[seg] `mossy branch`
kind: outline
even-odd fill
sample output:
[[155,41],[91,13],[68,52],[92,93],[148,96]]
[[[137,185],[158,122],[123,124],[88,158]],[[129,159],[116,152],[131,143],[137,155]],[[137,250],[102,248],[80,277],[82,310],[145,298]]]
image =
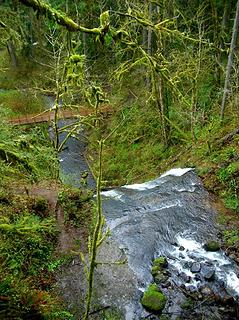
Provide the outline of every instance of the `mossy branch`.
[[68,30],[72,32],[82,32],[90,34],[101,35],[107,32],[109,27],[108,24],[106,24],[98,28],[94,28],[90,29],[82,26],[77,23],[70,18],[65,14],[60,11],[53,8],[48,4],[41,0],[19,0],[21,3],[36,10],[41,14],[46,15],[54,20],[60,25],[64,26]]
[[88,277],[88,288],[86,306],[85,314],[84,315],[83,320],[87,320],[89,318],[92,296],[93,287],[94,273],[95,267],[96,265],[97,245],[102,227],[103,218],[102,207],[101,189],[102,173],[102,157],[103,145],[104,141],[100,139],[99,144],[99,169],[97,181],[97,188],[96,192],[97,202],[97,219],[93,234],[90,250],[90,261]]

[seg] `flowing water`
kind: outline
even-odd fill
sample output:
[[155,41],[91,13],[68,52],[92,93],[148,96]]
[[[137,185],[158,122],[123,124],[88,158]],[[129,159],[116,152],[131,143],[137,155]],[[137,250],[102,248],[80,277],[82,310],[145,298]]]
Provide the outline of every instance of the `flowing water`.
[[[223,251],[213,252],[207,252],[202,245],[211,239],[217,239],[217,229],[215,223],[215,212],[210,203],[210,199],[201,182],[192,169],[174,169],[167,172],[157,179],[146,183],[123,186],[107,192],[102,192],[104,213],[106,218],[106,223],[111,231],[111,241],[114,241],[125,254],[127,258],[129,267],[133,272],[136,279],[136,286],[138,290],[143,292],[153,279],[150,271],[153,259],[162,255],[166,256],[169,264],[168,269],[170,281],[175,285],[172,289],[181,288],[192,293],[206,287],[212,292],[224,298],[226,294],[231,296],[237,301],[239,297],[239,270],[236,264],[226,256]],[[142,313],[138,304],[134,305],[134,297],[125,311],[125,319],[140,319]],[[164,291],[167,295],[172,296],[172,292],[165,287]],[[176,305],[169,310],[179,311]],[[130,309],[130,311],[128,317],[126,311]],[[193,266],[199,269],[193,271]]]
[[[62,150],[59,154],[59,158],[61,171],[61,180],[66,184],[71,185],[75,187],[86,187],[90,188],[95,189],[96,184],[88,165],[85,155],[86,151],[87,144],[87,140],[84,134],[84,129],[82,124],[82,128],[73,134],[71,136],[67,141],[64,146]],[[71,124],[75,124],[76,120],[67,119],[69,120],[59,120],[58,123],[59,128],[62,128]],[[45,96],[46,102],[46,109],[52,108],[54,105],[54,97],[50,96]],[[67,130],[61,133],[59,138],[60,144],[66,137],[68,133],[72,128],[68,128]],[[49,129],[49,134],[51,139],[54,140],[54,130],[51,126]],[[81,183],[82,179],[82,175],[87,172],[88,174],[84,185]]]
[[[140,303],[140,299],[147,287],[153,280],[151,273],[152,260],[162,255],[167,257],[168,265],[167,270],[168,274],[167,283],[160,286],[168,298],[168,302],[164,311],[170,319],[176,319],[179,315],[184,319],[201,319],[203,313],[204,319],[238,319],[233,310],[232,315],[228,313],[228,308],[211,306],[204,310],[203,302],[200,302],[199,315],[192,316],[184,315],[180,306],[189,295],[199,292],[206,294],[209,292],[223,300],[230,296],[233,300],[233,305],[239,301],[239,269],[235,262],[228,258],[222,250],[215,252],[207,252],[203,246],[210,239],[216,240],[218,232],[215,222],[216,212],[211,204],[211,200],[200,180],[191,168],[182,169],[178,168],[169,171],[152,181],[140,184],[127,185],[108,191],[102,192],[104,214],[106,219],[106,225],[110,230],[110,236],[102,245],[98,254],[98,259],[108,263],[97,266],[95,277],[95,286],[97,294],[97,300],[101,305],[114,307],[121,311],[125,320],[149,318],[150,314],[143,309]],[[90,172],[84,156],[86,145],[86,141],[81,130],[77,136],[69,139],[59,156],[64,181],[79,188],[82,172],[89,171],[88,186],[95,189],[95,182]],[[61,280],[61,286],[76,292],[82,291],[82,279],[80,275],[81,271],[77,266],[72,266],[65,278]],[[68,291],[65,295],[70,302],[74,304],[74,297]],[[69,124],[71,120],[64,121],[59,120],[60,127]],[[128,263],[120,265],[116,261],[126,259]],[[64,139],[67,133],[63,133],[60,137],[60,142]]]

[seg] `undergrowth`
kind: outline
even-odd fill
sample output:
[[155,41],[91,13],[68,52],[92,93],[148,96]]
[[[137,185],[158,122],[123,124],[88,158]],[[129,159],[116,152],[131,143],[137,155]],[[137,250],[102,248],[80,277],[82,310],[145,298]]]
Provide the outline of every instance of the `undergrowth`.
[[11,117],[28,114],[39,113],[43,111],[44,109],[44,99],[39,95],[32,92],[28,90],[23,91],[17,90],[1,90],[0,93],[0,107],[4,113],[5,116]]
[[24,182],[31,183],[36,182],[40,180],[53,178],[56,170],[57,162],[55,154],[48,136],[47,125],[42,125],[33,127],[23,126],[14,127],[0,121],[0,176],[5,178],[0,180],[0,185],[10,185],[10,184],[20,180]]
[[65,224],[72,224],[76,227],[84,227],[89,228],[91,224],[92,220],[92,213],[93,201],[92,201],[93,194],[91,191],[83,189],[78,189],[71,187],[66,187],[66,186],[60,190],[58,194],[58,202],[61,206],[64,212],[64,218]]
[[0,245],[1,249],[0,270],[1,277],[0,291],[1,301],[0,310],[5,319],[20,319],[29,316],[47,319],[66,319],[66,317],[61,317],[62,303],[54,293],[54,287],[55,279],[50,267],[55,259],[54,256],[54,250],[57,239],[57,230],[55,217],[53,213],[48,210],[47,203],[40,198],[35,198],[24,195],[15,195],[2,189],[0,191]]

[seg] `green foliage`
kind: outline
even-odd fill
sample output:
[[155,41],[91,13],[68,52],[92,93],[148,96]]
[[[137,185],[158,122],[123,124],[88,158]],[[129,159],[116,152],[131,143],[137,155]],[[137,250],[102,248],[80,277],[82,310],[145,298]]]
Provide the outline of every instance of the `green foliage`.
[[226,242],[226,243],[228,246],[232,246],[233,245],[239,241],[239,231],[236,229],[231,229],[233,230],[228,230],[224,231],[224,238]]
[[32,181],[35,181],[48,178],[53,178],[55,173],[57,163],[55,155],[48,136],[47,127],[44,125],[30,128],[22,126],[16,127],[10,126],[6,123],[0,122],[0,164],[1,162],[0,171],[0,175],[6,178],[0,182],[0,185],[9,181],[17,179]]
[[100,16],[100,24],[102,28],[104,28],[109,25],[110,22],[109,17],[109,11],[107,11],[103,12]]
[[25,114],[39,113],[44,110],[44,103],[43,98],[40,97],[31,92],[14,90],[3,90],[5,91],[0,91],[0,105],[3,110],[11,110],[11,114],[12,116],[16,115]]
[[58,192],[58,201],[64,211],[64,218],[66,223],[74,223],[72,224],[79,227],[82,226],[90,227],[92,218],[93,218],[92,213],[93,203],[92,199],[93,195],[92,191],[87,190],[83,189],[78,189],[71,187],[66,187]]
[[239,212],[239,197],[238,195],[234,195],[229,193],[228,195],[224,196],[224,201],[225,207],[230,208],[228,209],[236,210],[234,211]]
[[225,189],[221,194],[224,199],[225,206],[238,212],[239,212],[239,189],[238,185],[239,179],[239,161],[232,161],[233,157],[234,157],[235,153],[234,149],[229,149],[230,152],[228,152],[228,149],[226,154],[228,158],[227,163],[229,162],[230,163],[223,168],[222,168],[217,171],[217,175],[219,180],[225,187]]
[[55,235],[54,224],[52,219],[45,219],[41,221],[39,217],[26,213],[23,214],[12,222],[5,217],[0,219],[1,244],[2,242],[1,251],[1,255],[4,260],[4,268],[5,268],[15,275],[23,273],[27,276],[36,275],[38,271],[46,267],[48,263],[49,255],[53,248],[53,242],[47,240],[53,239]]
[[226,182],[230,179],[232,179],[235,174],[238,173],[239,173],[239,161],[233,163],[231,163],[226,167],[218,170],[218,176],[220,181],[222,182]]
[[57,238],[58,233],[54,216],[44,217],[46,208],[41,206],[37,206],[37,211],[43,209],[42,214],[36,215],[31,209],[35,208],[30,197],[11,194],[1,190],[0,213],[0,245],[1,257],[0,270],[1,276],[0,295],[8,297],[8,304],[18,316],[22,315],[34,309],[46,317],[46,319],[65,319],[64,317],[55,317],[53,313],[62,308],[56,298],[49,292],[54,282],[49,266],[56,264],[53,257],[53,253]]

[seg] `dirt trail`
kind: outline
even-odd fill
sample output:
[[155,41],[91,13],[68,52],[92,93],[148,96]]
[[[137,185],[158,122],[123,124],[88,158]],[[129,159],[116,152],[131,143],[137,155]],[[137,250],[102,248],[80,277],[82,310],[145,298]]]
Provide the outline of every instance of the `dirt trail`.
[[75,240],[81,238],[83,232],[73,227],[75,226],[65,224],[64,217],[64,213],[63,209],[59,206],[57,201],[59,188],[56,184],[48,187],[36,186],[31,187],[27,192],[29,196],[39,196],[43,197],[48,200],[49,206],[49,211],[55,212],[56,216],[57,224],[59,231],[57,251],[60,253],[66,253],[71,251],[75,246]]

